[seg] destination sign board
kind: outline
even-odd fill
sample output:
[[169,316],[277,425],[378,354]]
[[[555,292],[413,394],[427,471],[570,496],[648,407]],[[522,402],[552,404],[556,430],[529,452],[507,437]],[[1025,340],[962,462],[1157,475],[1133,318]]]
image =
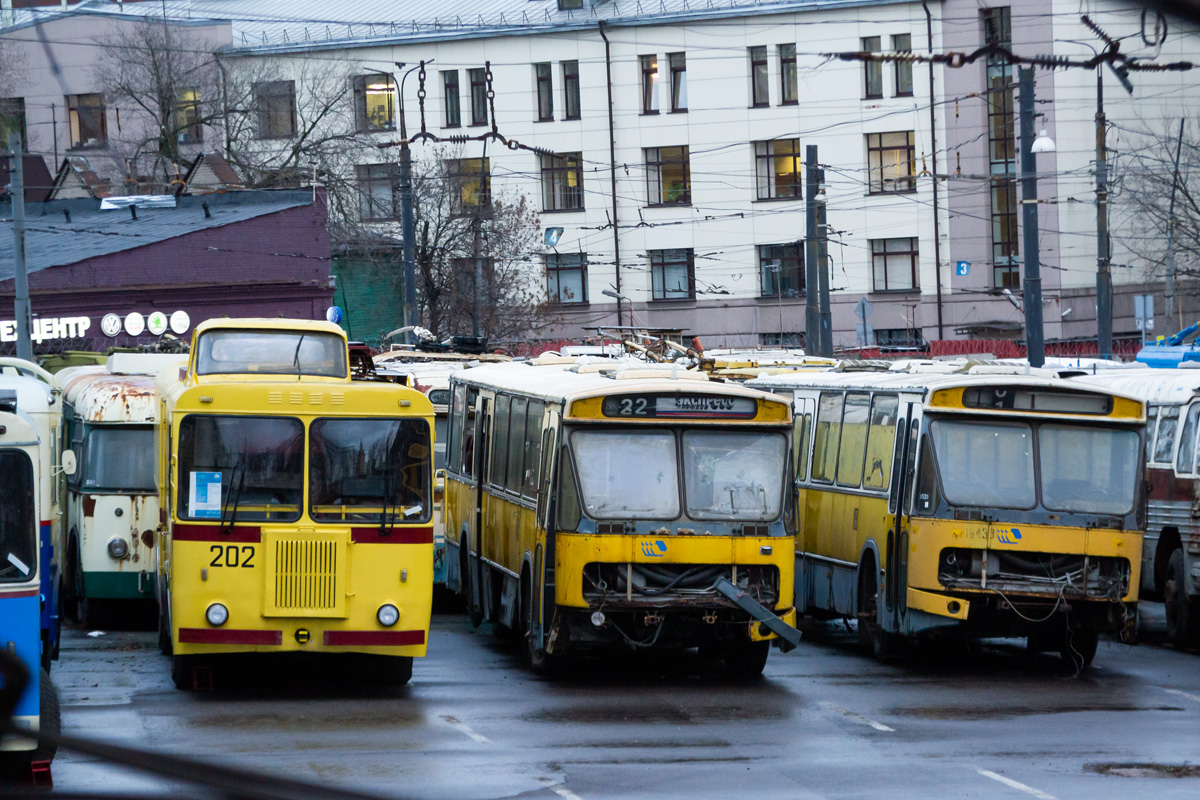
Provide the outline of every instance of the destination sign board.
[[748,419],[756,416],[757,404],[753,398],[691,394],[637,394],[605,397],[601,410],[605,417],[622,418],[721,418]]

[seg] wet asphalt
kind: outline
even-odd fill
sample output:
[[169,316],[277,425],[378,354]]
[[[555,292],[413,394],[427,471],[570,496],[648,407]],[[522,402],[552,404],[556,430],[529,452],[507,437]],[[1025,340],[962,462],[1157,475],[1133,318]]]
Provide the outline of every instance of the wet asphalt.
[[[418,660],[409,686],[385,689],[339,665],[253,662],[242,676],[211,692],[179,692],[171,686],[168,659],[158,653],[153,631],[69,629],[52,674],[63,703],[64,732],[392,797],[434,800],[656,798],[1123,798],[1200,797],[1200,656],[1161,645],[1162,607],[1143,603],[1146,642],[1136,648],[1102,640],[1094,668],[1077,677],[1055,655],[1027,655],[1019,641],[990,641],[973,651],[932,650],[896,664],[879,664],[857,649],[854,633],[840,623],[815,626],[802,647],[786,655],[773,650],[762,680],[748,684],[729,683],[718,665],[690,653],[642,656],[620,653],[579,662],[561,679],[538,678],[523,667],[516,647],[454,613],[435,616],[427,659]],[[180,783],[147,777],[78,753],[63,752],[52,766],[56,791],[151,793],[176,798],[204,795]]]

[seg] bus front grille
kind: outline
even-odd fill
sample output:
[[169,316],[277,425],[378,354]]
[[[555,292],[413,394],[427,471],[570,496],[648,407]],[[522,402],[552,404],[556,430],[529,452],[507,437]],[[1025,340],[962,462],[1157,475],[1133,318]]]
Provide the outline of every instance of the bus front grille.
[[342,537],[311,539],[280,536],[267,543],[268,560],[271,571],[264,611],[267,616],[309,616],[332,617],[344,616],[347,572],[346,543]]

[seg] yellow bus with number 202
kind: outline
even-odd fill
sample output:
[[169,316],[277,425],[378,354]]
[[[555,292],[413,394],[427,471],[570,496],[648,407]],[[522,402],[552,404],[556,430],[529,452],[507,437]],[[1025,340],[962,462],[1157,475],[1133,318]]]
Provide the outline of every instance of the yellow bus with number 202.
[[1092,662],[1101,630],[1134,637],[1143,511],[1141,458],[1145,409],[1139,400],[1056,378],[1020,375],[1020,368],[972,367],[973,374],[933,374],[916,371],[837,373],[766,377],[748,385],[793,396],[796,425],[797,609],[810,616],[858,618],[860,639],[881,657],[894,653],[906,638],[927,638],[954,633],[965,637],[1026,636],[1032,650],[1057,650],[1079,670]]
[[324,652],[358,654],[384,682],[403,684],[411,678],[413,656],[425,656],[431,606],[433,557],[432,502],[432,406],[421,392],[394,384],[350,381],[346,334],[330,323],[280,319],[207,321],[196,328],[187,370],[166,370],[156,380],[161,404],[159,435],[161,501],[165,525],[160,570],[167,600],[160,613],[160,644],[174,654],[173,679],[180,689],[209,685],[214,664],[244,653]]
[[[787,403],[761,392],[708,380],[706,375],[665,366],[639,367],[610,362],[579,364],[557,356],[531,362],[479,367],[452,375],[445,520],[448,549],[447,585],[463,595],[475,625],[485,619],[522,637],[526,659],[536,671],[547,670],[565,654],[598,647],[700,646],[721,659],[732,674],[747,678],[762,672],[774,633],[763,625],[793,621],[791,539],[784,521],[790,414]],[[722,583],[734,597],[750,596],[768,612],[756,619],[718,588]]]

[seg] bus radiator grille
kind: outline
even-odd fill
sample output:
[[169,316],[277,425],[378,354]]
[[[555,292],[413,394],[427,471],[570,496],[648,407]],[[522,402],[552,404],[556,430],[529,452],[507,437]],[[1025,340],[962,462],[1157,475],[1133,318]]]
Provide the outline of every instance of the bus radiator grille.
[[338,604],[337,580],[338,574],[338,543],[330,541],[279,540],[275,544],[275,561],[276,565],[274,606],[278,610],[334,610]]

